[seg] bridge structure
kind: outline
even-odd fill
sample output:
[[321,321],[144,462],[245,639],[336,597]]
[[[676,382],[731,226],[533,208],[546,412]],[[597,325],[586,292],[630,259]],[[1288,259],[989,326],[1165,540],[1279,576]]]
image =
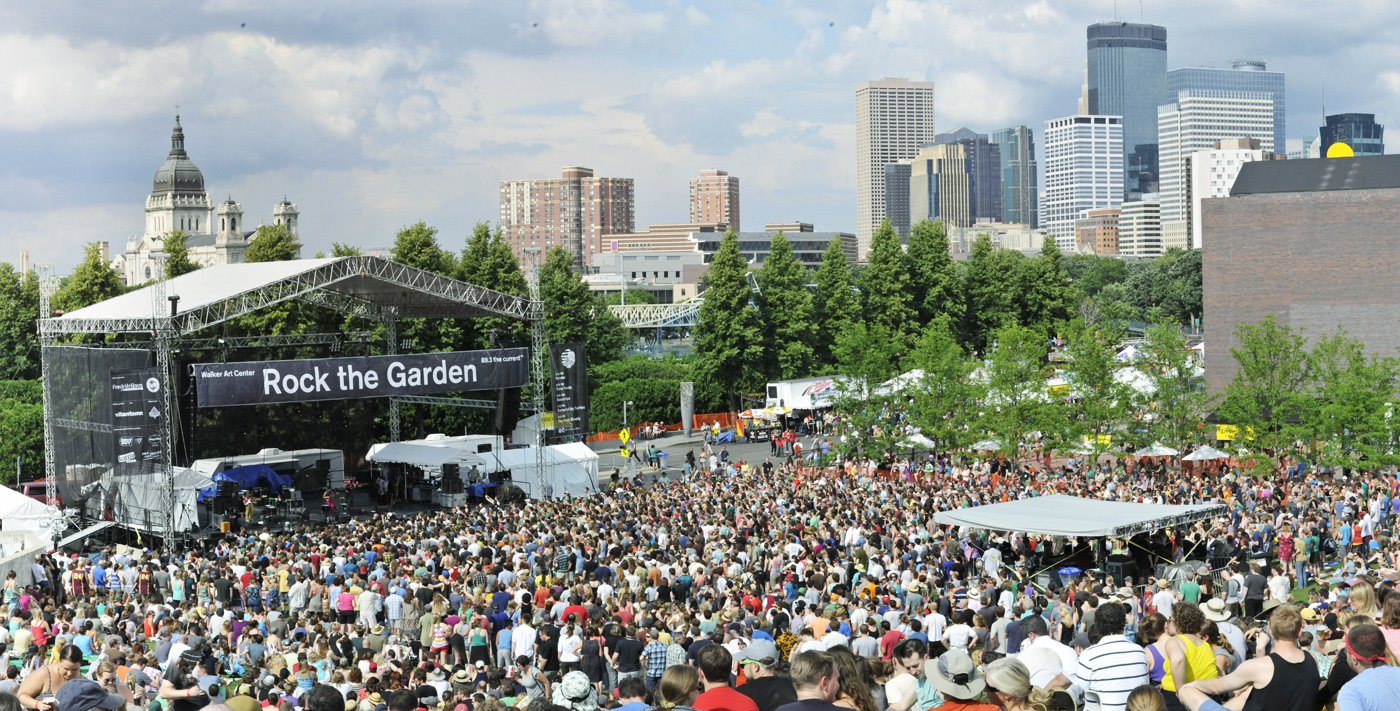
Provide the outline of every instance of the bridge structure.
[[697,297],[690,300],[668,304],[640,304],[614,305],[607,307],[630,329],[694,328],[699,322],[699,313],[704,297]]

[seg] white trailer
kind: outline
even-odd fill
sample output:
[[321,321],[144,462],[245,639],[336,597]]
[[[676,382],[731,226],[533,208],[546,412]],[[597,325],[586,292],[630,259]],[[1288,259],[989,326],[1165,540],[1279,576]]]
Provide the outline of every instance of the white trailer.
[[345,490],[345,473],[344,456],[342,450],[320,449],[285,451],[275,448],[266,448],[255,454],[196,460],[190,467],[199,473],[211,477],[216,473],[246,465],[261,464],[269,467],[278,473],[290,476],[301,470],[320,466],[328,471],[328,483],[333,490]]
[[782,407],[792,410],[811,410],[832,405],[836,396],[838,385],[844,378],[843,376],[827,376],[814,378],[806,378],[771,382],[767,384],[766,401],[765,407]]

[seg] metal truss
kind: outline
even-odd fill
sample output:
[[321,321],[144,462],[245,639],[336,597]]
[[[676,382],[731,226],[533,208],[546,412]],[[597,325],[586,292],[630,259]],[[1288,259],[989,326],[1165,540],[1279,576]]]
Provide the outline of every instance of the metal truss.
[[110,434],[113,430],[112,425],[104,423],[94,423],[85,421],[57,418],[53,420],[53,426],[71,430],[77,430]]
[[169,332],[176,336],[191,334],[238,317],[295,298],[349,314],[379,321],[408,318],[467,318],[496,315],[525,320],[538,320],[544,311],[538,301],[492,290],[377,257],[345,257],[249,290],[216,303],[190,308],[172,317],[164,316],[163,304],[156,305],[150,318],[45,318],[40,321],[41,335],[52,337],[76,333]]
[[[347,332],[295,334],[279,334],[259,336],[230,337],[212,337],[196,339],[182,339],[176,344],[181,348],[192,350],[212,350],[225,349],[294,347],[340,343],[344,344],[375,339],[375,334],[370,331],[349,331]],[[156,341],[124,341],[103,343],[101,348],[155,349]]]
[[[494,409],[499,405],[496,400],[466,398],[443,396],[394,396],[392,400],[401,403],[435,405],[481,409]],[[535,404],[522,401],[519,408],[523,411],[534,411]]]
[[704,298],[698,297],[688,301],[670,304],[615,305],[608,307],[614,315],[618,316],[627,328],[695,327],[699,321],[699,313]]

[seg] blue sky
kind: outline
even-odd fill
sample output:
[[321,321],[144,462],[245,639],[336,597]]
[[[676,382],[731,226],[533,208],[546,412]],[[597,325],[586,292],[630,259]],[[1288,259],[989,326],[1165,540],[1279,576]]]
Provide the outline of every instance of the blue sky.
[[[51,0],[0,7],[0,232],[0,260],[15,262],[21,249],[65,272],[77,262],[83,241],[107,240],[116,252],[143,228],[142,206],[153,174],[168,151],[174,104],[180,103],[188,146],[216,203],[232,193],[250,220],[266,219],[284,194],[299,205],[308,255],[338,242],[387,246],[398,228],[421,219],[440,228],[442,243],[457,249],[475,222],[497,218],[497,180],[557,176],[561,165],[589,165],[599,174],[637,179],[637,224],[686,221],[688,180],[703,168],[721,168],[741,178],[743,225],[800,219],[825,229],[855,230],[854,84],[896,75],[935,82],[938,131],[966,125],[980,132],[1026,123],[1040,135],[1044,120],[1073,113],[1081,82],[1085,25],[1114,15],[1113,1],[1004,2],[670,0],[318,1],[228,0],[91,3]],[[1323,85],[1329,110],[1373,112],[1388,125],[1400,104],[1400,3],[1356,0],[1332,10],[1305,2],[1148,0],[1142,15],[1169,30],[1169,66],[1227,65],[1232,57],[1264,57],[1287,76],[1289,137],[1313,134],[1320,123]],[[1139,3],[1121,2],[1119,18],[1138,20]]]

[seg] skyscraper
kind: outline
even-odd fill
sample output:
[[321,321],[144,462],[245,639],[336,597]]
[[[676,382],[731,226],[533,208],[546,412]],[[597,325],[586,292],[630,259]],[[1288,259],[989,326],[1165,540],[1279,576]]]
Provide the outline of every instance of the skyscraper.
[[1333,143],[1339,142],[1347,144],[1356,156],[1384,154],[1383,130],[1384,126],[1376,123],[1374,114],[1353,113],[1326,116],[1326,125],[1320,128],[1321,145],[1320,153],[1324,158]]
[[1117,207],[1123,202],[1124,166],[1122,117],[1116,116],[1075,115],[1048,121],[1045,136],[1046,181],[1041,196],[1040,221],[1053,236],[1061,250],[1068,252],[1075,250],[1075,222],[1083,212],[1096,209]]
[[1003,198],[1001,180],[1000,146],[991,142],[986,134],[978,134],[966,128],[960,128],[948,133],[942,133],[935,136],[934,144],[958,144],[963,146],[968,163],[970,198],[969,212],[972,224],[981,219],[995,222],[1002,220]]
[[1228,197],[1235,180],[1244,165],[1255,161],[1279,159],[1283,156],[1262,149],[1263,142],[1255,138],[1239,138],[1217,142],[1213,148],[1191,153],[1184,164],[1183,176],[1187,183],[1184,219],[1189,222],[1189,247],[1198,248],[1202,247],[1201,204],[1203,199]]
[[967,146],[960,142],[928,145],[922,148],[912,162],[909,184],[910,222],[917,223],[923,220],[942,220],[947,228],[970,226],[974,221],[971,210],[971,178]]
[[1037,177],[1033,132],[1027,125],[997,130],[991,134],[991,142],[997,145],[999,150],[1002,209],[1001,223],[1025,224],[1034,229],[1039,227]]
[[735,232],[740,231],[740,222],[739,179],[721,170],[701,170],[699,176],[690,180],[690,223],[726,223]]
[[1092,24],[1087,28],[1088,64],[1087,101],[1088,114],[1121,116],[1126,170],[1125,191],[1141,193],[1156,192],[1157,174],[1157,107],[1166,102],[1167,30],[1160,26],[1116,21]]
[[921,146],[934,140],[934,84],[930,82],[916,82],[900,78],[886,78],[881,80],[861,83],[856,86],[857,216],[858,255],[863,259],[869,251],[871,237],[884,218],[884,165],[913,158]]
[[1159,132],[1161,188],[1161,227],[1165,247],[1188,248],[1199,241],[1192,233],[1192,221],[1187,212],[1190,195],[1190,182],[1184,161],[1193,153],[1212,148],[1217,142],[1242,137],[1258,139],[1264,150],[1272,152],[1275,133],[1273,123],[1274,109],[1270,93],[1224,91],[1182,90],[1175,98],[1175,102],[1159,107]]
[[1226,69],[1207,67],[1188,67],[1171,70],[1167,73],[1167,99],[1162,103],[1168,103],[1183,90],[1256,92],[1269,94],[1274,103],[1273,126],[1273,143],[1275,151],[1283,151],[1286,144],[1285,103],[1285,78],[1282,72],[1268,71],[1266,59],[1238,59],[1232,61],[1232,68]]
[[1119,254],[1123,256],[1148,257],[1156,257],[1164,253],[1163,237],[1160,208],[1162,203],[1149,193],[1143,199],[1122,203],[1118,222],[1118,238]]
[[912,159],[888,164],[884,168],[884,209],[886,217],[890,219],[897,234],[907,236],[911,227],[910,218],[910,180]]
[[522,265],[528,268],[529,262],[525,248],[541,248],[541,256],[553,247],[564,247],[574,256],[576,268],[584,268],[586,254],[602,251],[603,234],[634,232],[634,179],[594,177],[593,169],[566,165],[559,179],[510,180],[500,182],[500,228]]

